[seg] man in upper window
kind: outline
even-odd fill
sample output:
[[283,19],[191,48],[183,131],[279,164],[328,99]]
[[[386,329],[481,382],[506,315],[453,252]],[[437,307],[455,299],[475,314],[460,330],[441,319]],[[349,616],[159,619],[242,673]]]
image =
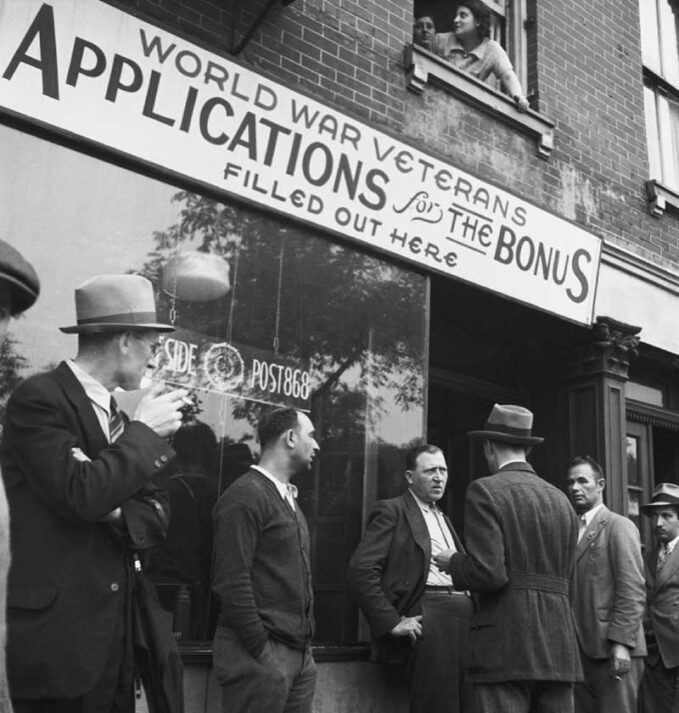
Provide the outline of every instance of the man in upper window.
[[482,439],[484,455],[492,475],[472,481],[467,490],[465,504],[465,531],[467,554],[443,552],[435,556],[438,565],[451,574],[455,587],[477,593],[476,608],[471,621],[469,678],[473,682],[477,710],[486,713],[506,713],[510,711],[530,711],[534,713],[570,713],[573,709],[573,682],[582,678],[569,598],[569,587],[577,538],[577,519],[564,493],[539,477],[526,459],[532,446],[544,440],[532,434],[533,413],[520,406],[495,404],[483,430],[469,432],[469,436]]
[[641,506],[642,512],[650,517],[658,544],[644,555],[647,592],[646,630],[648,654],[640,691],[641,709],[645,713],[676,713],[679,707],[679,546],[679,485],[672,483],[661,483],[655,488],[650,503]]
[[573,506],[580,519],[580,525],[573,585],[573,600],[576,629],[585,681],[575,686],[576,711],[597,713],[637,713],[637,694],[643,671],[646,652],[643,631],[643,615],[645,604],[645,589],[640,539],[636,526],[627,518],[610,511],[603,503],[603,493],[606,482],[602,469],[596,461],[586,456],[574,458],[569,465],[567,487]]
[[215,574],[213,587],[221,605],[213,652],[215,673],[222,690],[223,713],[311,713],[316,677],[316,668],[310,646],[314,628],[309,535],[307,523],[296,499],[297,489],[290,481],[297,475],[310,469],[319,450],[313,424],[306,414],[288,407],[274,409],[262,415],[258,427],[261,454],[260,461],[231,485],[218,500],[214,509]]
[[16,713],[99,713],[134,710],[134,672],[130,616],[133,553],[163,542],[169,515],[165,495],[151,481],[175,454],[165,440],[180,426],[183,389],[161,394],[161,386],[153,388],[140,400],[131,422],[118,411],[111,393],[117,388],[136,390],[157,346],[158,333],[174,329],[157,321],[152,283],[138,275],[104,275],[91,279],[76,290],[77,324],[61,331],[78,334],[78,355],[47,373],[31,377],[15,390],[8,403],[0,459],[11,515],[12,566],[9,579],[7,660],[10,689]]
[[[4,338],[9,323],[10,317],[16,317],[33,305],[38,296],[40,287],[38,277],[30,263],[25,260],[22,255],[6,242],[0,240],[0,344]],[[0,480],[0,712],[11,713],[12,708],[6,670],[6,609],[7,577],[10,565],[10,527],[9,512],[4,488]]]
[[513,100],[517,109],[522,112],[528,109],[529,105],[508,56],[500,44],[490,38],[490,10],[482,0],[466,0],[458,3],[454,14],[453,31],[446,33],[437,33],[433,42],[433,50],[455,66],[484,81],[492,74],[499,80],[504,90]]
[[411,713],[457,713],[470,710],[471,699],[469,688],[463,681],[467,662],[469,621],[473,606],[467,592],[456,591],[450,576],[437,568],[432,557],[440,551],[465,551],[451,523],[437,507],[446,487],[448,472],[443,453],[436,446],[423,445],[412,448],[406,455],[405,477],[410,489],[398,497],[378,502],[370,515],[364,536],[349,564],[349,584],[370,625],[373,641],[373,660],[389,663],[405,663],[408,677]]

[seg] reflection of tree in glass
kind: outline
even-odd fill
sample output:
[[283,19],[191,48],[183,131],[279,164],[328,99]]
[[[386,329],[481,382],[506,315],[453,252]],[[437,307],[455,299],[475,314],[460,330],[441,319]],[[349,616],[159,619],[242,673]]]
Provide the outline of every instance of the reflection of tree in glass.
[[[174,199],[183,205],[178,223],[153,235],[156,247],[141,271],[159,286],[165,261],[176,251],[186,249],[220,254],[229,264],[232,284],[228,294],[209,303],[173,302],[161,292],[160,309],[171,315],[176,307],[176,325],[199,331],[218,339],[264,349],[311,362],[316,398],[336,387],[348,375],[361,389],[389,390],[396,405],[404,410],[422,404],[421,335],[412,333],[422,324],[423,280],[418,276],[361,253],[323,240],[310,231],[236,206],[228,205],[188,192],[179,192]],[[373,414],[380,403],[372,402]]]
[[0,346],[0,424],[4,423],[6,404],[7,400],[14,389],[23,379],[20,373],[28,367],[28,360],[16,351],[17,340],[8,335],[2,342]]

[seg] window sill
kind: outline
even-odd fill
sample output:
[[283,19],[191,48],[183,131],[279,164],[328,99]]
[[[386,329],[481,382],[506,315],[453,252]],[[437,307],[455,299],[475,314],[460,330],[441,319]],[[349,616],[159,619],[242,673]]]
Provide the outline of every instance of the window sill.
[[555,122],[530,109],[523,113],[519,112],[511,99],[465,72],[454,67],[438,56],[418,46],[409,45],[404,48],[404,63],[407,79],[407,88],[417,94],[421,94],[427,84],[436,85],[451,93],[460,95],[468,102],[480,108],[509,125],[535,138],[537,142],[537,153],[540,157],[548,159],[554,146],[554,134]]
[[645,183],[647,197],[649,204],[649,208],[652,216],[659,218],[663,215],[668,206],[672,207],[679,212],[679,194],[656,180],[652,179]]

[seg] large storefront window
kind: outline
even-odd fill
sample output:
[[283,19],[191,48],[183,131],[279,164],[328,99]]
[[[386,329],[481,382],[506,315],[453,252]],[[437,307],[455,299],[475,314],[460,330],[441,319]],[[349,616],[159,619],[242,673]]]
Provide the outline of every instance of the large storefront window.
[[[257,459],[256,422],[263,407],[287,403],[308,411],[316,426],[322,451],[312,473],[299,477],[300,502],[311,524],[319,643],[350,643],[358,637],[357,611],[345,590],[345,567],[360,537],[364,513],[375,498],[402,491],[403,450],[423,435],[426,296],[426,278],[326,238],[293,222],[188,192],[5,127],[0,127],[0,234],[24,253],[39,272],[44,287],[38,304],[14,325],[11,344],[4,354],[0,397],[17,380],[75,354],[76,342],[57,328],[74,322],[73,289],[94,274],[132,271],[147,275],[156,285],[161,318],[177,328],[164,339],[153,378],[189,387],[194,401],[187,422],[173,438],[178,457],[161,481],[169,492],[173,513],[168,544],[146,564],[166,608],[174,613],[176,637],[182,642],[209,641],[217,613],[211,594],[212,542],[211,508],[219,494]],[[128,406],[139,395],[128,394]]]

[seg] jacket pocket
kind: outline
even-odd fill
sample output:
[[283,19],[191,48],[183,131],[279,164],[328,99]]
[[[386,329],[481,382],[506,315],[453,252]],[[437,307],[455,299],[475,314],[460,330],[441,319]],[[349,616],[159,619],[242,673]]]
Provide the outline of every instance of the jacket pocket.
[[38,610],[50,608],[57,596],[58,590],[55,586],[22,586],[10,588],[8,594],[7,607],[13,609],[19,609]]

